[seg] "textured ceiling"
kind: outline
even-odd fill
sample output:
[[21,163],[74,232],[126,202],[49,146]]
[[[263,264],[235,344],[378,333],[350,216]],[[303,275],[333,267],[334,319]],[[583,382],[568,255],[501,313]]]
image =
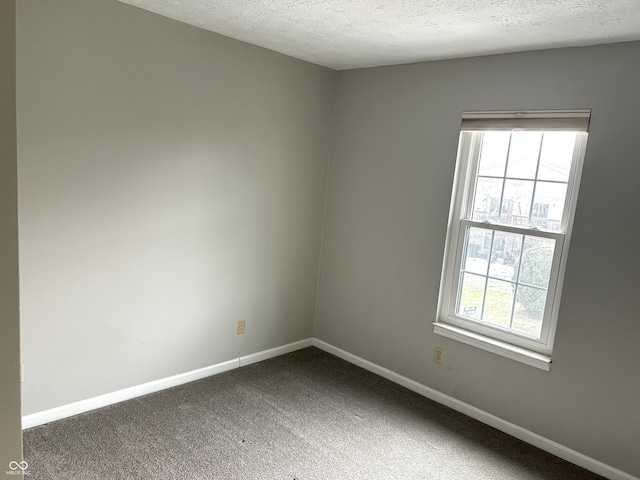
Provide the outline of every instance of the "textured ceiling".
[[118,0],[174,19],[291,56],[336,69],[344,69],[406,63],[429,60],[561,47],[640,40],[640,0]]

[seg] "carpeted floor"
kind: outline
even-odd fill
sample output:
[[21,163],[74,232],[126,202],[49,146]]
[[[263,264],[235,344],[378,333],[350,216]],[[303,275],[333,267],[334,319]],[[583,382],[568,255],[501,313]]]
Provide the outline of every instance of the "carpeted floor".
[[24,431],[24,453],[30,480],[204,479],[373,480],[382,479],[471,480],[593,480],[602,478],[407,390],[315,348],[310,348],[178,387]]

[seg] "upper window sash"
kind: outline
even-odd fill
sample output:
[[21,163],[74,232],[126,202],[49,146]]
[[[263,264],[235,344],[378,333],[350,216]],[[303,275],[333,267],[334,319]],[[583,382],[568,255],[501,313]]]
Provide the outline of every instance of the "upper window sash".
[[[454,200],[458,208],[457,220],[472,220],[475,188],[475,183],[478,177],[480,154],[482,147],[482,130],[467,130],[463,128],[460,135],[458,162],[462,160],[461,171],[465,176],[461,188],[458,192],[458,198]],[[579,180],[580,165],[586,143],[587,132],[579,129],[577,124],[574,128],[565,130],[577,132],[570,172],[568,177],[564,208],[560,222],[560,229],[558,233],[566,233],[572,210],[575,206],[575,189]],[[530,225],[521,225],[520,228],[539,232],[548,231]],[[490,225],[504,225],[498,222],[486,222]],[[462,114],[465,115],[476,115],[476,112]],[[590,110],[581,110],[587,114],[590,115]],[[518,122],[527,122],[518,118]],[[539,127],[531,130],[540,131]],[[519,131],[524,129],[515,129]]]

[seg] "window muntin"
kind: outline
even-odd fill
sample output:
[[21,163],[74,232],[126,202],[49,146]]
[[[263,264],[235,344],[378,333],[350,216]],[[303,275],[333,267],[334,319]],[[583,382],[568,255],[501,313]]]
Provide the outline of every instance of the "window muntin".
[[563,271],[586,139],[589,111],[573,112],[537,112],[530,115],[519,114],[513,119],[510,113],[494,112],[486,119],[480,114],[470,114],[475,121],[464,123],[460,139],[457,173],[458,182],[454,195],[440,298],[438,322],[452,325],[539,353],[550,354],[553,342]]

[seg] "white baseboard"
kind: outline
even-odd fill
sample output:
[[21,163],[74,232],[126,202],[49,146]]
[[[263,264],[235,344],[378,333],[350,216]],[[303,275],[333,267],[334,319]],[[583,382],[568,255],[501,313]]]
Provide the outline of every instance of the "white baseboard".
[[240,357],[210,366],[150,382],[94,397],[22,417],[22,428],[27,429],[114,404],[152,393],[208,377],[257,362],[289,353],[313,345],[313,338],[304,340],[249,355]]
[[572,463],[611,480],[640,480],[636,477],[601,462],[500,418],[410,379],[320,340],[313,338],[313,345],[348,362],[365,369],[430,399],[464,414],[505,433]]

